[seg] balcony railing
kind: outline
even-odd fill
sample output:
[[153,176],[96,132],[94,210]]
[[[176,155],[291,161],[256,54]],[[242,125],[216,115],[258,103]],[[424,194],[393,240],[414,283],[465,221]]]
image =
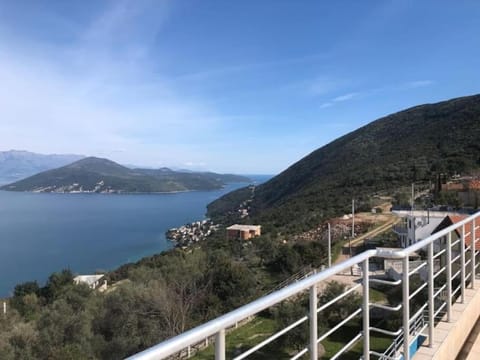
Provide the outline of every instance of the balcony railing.
[[[330,358],[337,359],[359,342],[363,343],[362,351],[364,360],[369,359],[372,355],[376,358],[396,360],[410,360],[411,356],[410,348],[420,332],[426,332],[431,347],[434,341],[434,329],[440,318],[450,322],[452,303],[458,301],[463,302],[466,286],[475,287],[475,274],[480,262],[476,260],[480,252],[474,249],[478,239],[474,236],[470,245],[465,247],[465,237],[471,237],[471,233],[465,233],[465,225],[471,223],[472,233],[476,234],[479,212],[405,249],[393,250],[369,250],[254,301],[224,315],[130,357],[137,360],[164,359],[177,354],[213,336],[215,340],[215,360],[222,360],[226,359],[226,330],[266,309],[270,308],[286,300],[297,297],[305,292],[309,291],[309,313],[241,354],[237,355],[234,360],[243,359],[261,349],[301,324],[309,322],[309,344],[290,359],[294,360],[307,356],[311,359],[318,359],[318,345],[336,331],[340,331],[351,319],[362,317],[361,331],[351,339],[345,341],[345,346]],[[362,305],[334,327],[322,334],[318,333],[318,315],[343,298],[356,291],[362,293]],[[318,298],[319,286],[338,274],[355,266],[362,268],[361,281],[327,303],[319,304]],[[369,273],[369,262],[371,258],[401,259],[403,271],[401,279],[394,281],[371,277]],[[374,303],[369,294],[370,285],[376,283],[385,286],[402,286],[402,302],[396,306]],[[373,307],[389,312],[402,312],[402,325],[396,332],[370,325],[370,311]],[[371,350],[370,343],[371,333],[378,333],[392,337],[392,343],[387,352],[381,353]],[[428,300],[412,315],[409,302],[423,291],[428,293]],[[423,249],[426,257],[421,264],[413,269],[409,268],[409,255]],[[426,280],[415,289],[410,289],[410,277],[421,272],[426,273]],[[459,239],[453,238],[453,233],[461,235]],[[443,265],[438,268],[439,258]],[[452,247],[455,256],[452,260]],[[439,247],[434,244],[445,244]]]
[[392,229],[393,232],[399,235],[406,235],[408,232],[407,226],[402,224],[397,224],[393,226]]

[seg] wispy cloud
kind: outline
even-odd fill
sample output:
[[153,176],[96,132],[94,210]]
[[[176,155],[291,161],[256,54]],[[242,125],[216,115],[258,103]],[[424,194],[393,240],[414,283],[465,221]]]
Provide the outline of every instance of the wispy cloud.
[[373,88],[355,92],[351,92],[341,95],[335,97],[325,102],[320,105],[320,109],[328,108],[343,102],[349,101],[354,99],[367,98],[373,96],[377,96],[378,94],[390,92],[403,91],[411,89],[415,89],[434,85],[436,82],[432,80],[417,80],[404,83]]
[[435,82],[431,80],[418,80],[414,81],[408,82],[403,85],[403,87],[408,88],[416,88],[430,86],[434,84]]
[[352,100],[361,96],[363,96],[363,93],[359,92],[351,92],[341,95],[337,96],[325,102],[320,105],[320,109],[325,109],[333,106],[337,104]]
[[202,70],[197,72],[181,74],[174,78],[174,81],[204,80],[215,77],[219,77],[241,72],[250,71],[257,71],[262,68],[269,67],[274,67],[297,64],[312,62],[324,59],[331,55],[321,53],[319,54],[313,54],[305,56],[281,58],[273,60],[231,65],[229,66],[223,66],[216,68]]
[[334,102],[341,102],[345,101],[350,100],[358,96],[360,94],[357,92],[350,92],[352,93],[343,94],[345,95],[338,96],[331,100]]
[[310,83],[309,89],[309,93],[315,96],[321,96],[326,95],[339,90],[344,87],[348,84],[345,80],[341,79],[337,79],[330,77],[325,76],[321,76],[316,79]]
[[326,102],[320,105],[320,109],[323,109],[331,107],[334,105],[332,102]]
[[[159,163],[169,161],[181,162],[192,158],[192,142],[203,129],[214,127],[218,117],[216,111],[200,100],[189,99],[181,95],[155,72],[145,54],[149,51],[151,40],[161,32],[162,24],[168,19],[169,13],[167,6],[147,6],[150,2],[133,2],[119,1],[98,17],[81,33],[67,44],[38,43],[34,49],[27,45],[21,47],[11,41],[6,34],[0,33],[0,76],[2,83],[0,90],[0,129],[2,148],[24,148],[41,152],[75,152],[85,154],[112,154],[113,159],[128,163],[137,163],[141,157],[144,163]],[[120,152],[111,149],[124,149],[128,151]],[[120,45],[115,42],[120,38]]]

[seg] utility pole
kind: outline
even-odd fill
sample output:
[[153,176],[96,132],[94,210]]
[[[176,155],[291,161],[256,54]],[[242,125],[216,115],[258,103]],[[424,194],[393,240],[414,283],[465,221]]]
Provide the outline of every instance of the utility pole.
[[355,201],[356,200],[352,199],[352,235],[350,241],[349,240],[349,245],[350,257],[352,256],[352,252],[351,241],[355,236],[355,228],[354,230],[355,224]]
[[328,223],[328,266],[330,269],[331,265],[331,225],[332,224]]
[[6,316],[7,309],[5,300],[3,303],[3,314]]
[[[352,235],[349,241],[349,247],[350,259],[352,256],[352,246],[351,242],[355,235],[355,228],[354,230],[355,222],[355,202],[353,198],[352,200]],[[350,267],[351,276],[353,276],[353,267],[354,266]]]

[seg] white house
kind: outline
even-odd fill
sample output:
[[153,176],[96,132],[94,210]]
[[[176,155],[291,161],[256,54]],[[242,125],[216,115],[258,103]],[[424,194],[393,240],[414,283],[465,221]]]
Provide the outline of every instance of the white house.
[[107,288],[107,281],[104,274],[100,274],[96,275],[81,275],[77,276],[73,279],[75,284],[77,284],[77,285],[81,283],[87,284],[91,289],[97,289],[100,291],[105,291]]

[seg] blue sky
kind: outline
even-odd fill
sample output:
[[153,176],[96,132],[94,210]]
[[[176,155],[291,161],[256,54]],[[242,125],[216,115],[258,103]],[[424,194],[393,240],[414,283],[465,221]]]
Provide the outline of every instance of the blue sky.
[[379,117],[416,105],[480,92],[480,1],[424,1],[404,0],[352,1],[262,0],[222,1],[218,0],[48,1],[0,1],[0,150],[21,149],[45,153],[75,153],[106,157],[122,163],[150,166],[166,166],[243,173],[278,173],[313,150]]

